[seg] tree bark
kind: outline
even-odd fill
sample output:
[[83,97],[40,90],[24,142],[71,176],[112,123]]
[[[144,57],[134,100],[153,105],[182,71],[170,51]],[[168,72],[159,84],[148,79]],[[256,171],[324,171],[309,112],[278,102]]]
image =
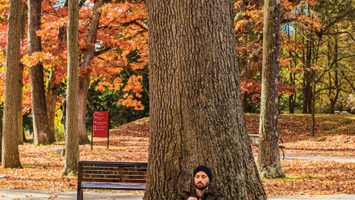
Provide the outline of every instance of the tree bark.
[[93,7],[89,26],[85,40],[85,43],[88,44],[86,49],[83,49],[82,58],[80,65],[80,69],[84,72],[79,78],[79,93],[78,97],[79,105],[78,109],[79,135],[79,140],[80,144],[87,144],[91,142],[88,138],[86,130],[86,123],[87,101],[87,97],[88,91],[90,84],[90,76],[91,70],[85,68],[90,65],[90,63],[94,57],[95,47],[95,42],[96,42],[98,26],[101,13],[100,7],[102,6],[104,0],[98,0]]
[[[55,140],[54,135],[49,135],[49,128],[47,111],[45,94],[44,83],[43,64],[39,63],[34,66],[30,66],[29,72],[30,78],[31,91],[32,105],[33,121],[34,135],[34,144],[36,145],[53,143]],[[38,52],[42,51],[41,44],[41,38],[35,33],[40,29],[41,5],[42,0],[29,0],[28,3],[29,12],[28,10],[29,27],[28,38],[29,36],[28,44],[29,46],[28,53],[30,57],[34,52]]]
[[90,142],[86,130],[86,124],[87,104],[87,99],[88,91],[90,84],[90,75],[86,74],[85,75],[81,75],[79,78],[79,85],[78,102],[80,102],[78,106],[78,120],[79,140],[79,144],[89,144]]
[[147,186],[143,200],[176,199],[180,191],[190,189],[193,169],[201,163],[212,168],[214,176],[212,184],[229,200],[267,199],[258,174],[247,135],[239,85],[237,60],[233,27],[232,1],[219,0],[209,1],[202,0],[170,1],[146,0],[148,12],[149,39],[150,83],[150,141]]
[[280,29],[280,16],[281,4],[280,0],[264,0],[263,41],[263,51],[262,74],[261,99],[260,124],[259,129],[259,148],[257,164],[260,176],[264,178],[272,178],[283,177],[285,176],[280,162],[279,148],[278,119],[278,107],[279,103],[278,92],[279,73],[280,67],[279,61]]
[[307,39],[306,44],[306,54],[304,57],[305,64],[303,82],[303,94],[304,98],[303,105],[303,113],[306,114],[308,113],[309,114],[311,113],[312,101],[312,81],[313,79],[311,71],[312,63],[312,55],[313,41],[308,41]]
[[79,141],[78,120],[77,109],[79,104],[77,100],[79,81],[78,83],[79,54],[78,33],[79,17],[78,0],[69,0],[68,27],[67,33],[68,59],[68,67],[67,96],[67,105],[66,126],[66,143],[65,164],[63,172],[63,175],[73,175],[77,174],[78,169],[79,151]]
[[55,71],[51,71],[46,93],[46,104],[48,120],[49,130],[49,135],[54,138],[55,138],[55,132],[54,134],[55,126],[55,115],[56,107],[57,97],[59,90],[59,86],[56,82],[56,78],[54,72]]
[[[314,137],[315,135],[315,123],[316,125],[315,116],[315,98],[312,98],[311,101],[312,102],[311,111],[312,123],[311,136]],[[314,91],[316,90],[315,85],[315,83],[312,88],[313,92]]]
[[[19,144],[23,144],[25,139],[24,135],[23,124],[22,106],[23,100],[23,83],[21,80],[21,89],[20,93],[18,97],[19,98],[18,101],[20,101],[20,105],[22,105],[18,107],[17,116],[18,114],[17,120],[18,118],[17,126],[18,140]],[[23,6],[21,14],[21,38],[23,39],[25,35],[25,29],[27,21],[27,12],[28,10],[26,4],[21,5]],[[24,65],[20,63],[21,69],[20,75],[22,76],[20,78],[22,81],[23,77],[23,73]]]
[[8,28],[7,33],[7,45],[5,78],[4,101],[4,105],[2,137],[2,167],[7,168],[16,168],[21,167],[18,148],[18,130],[17,125],[18,121],[18,117],[17,113],[18,107],[21,107],[21,103],[18,96],[21,95],[22,79],[22,71],[20,63],[20,42],[22,34],[21,21],[21,14],[23,7],[23,0],[9,0],[9,7]]
[[[289,112],[290,114],[294,114],[295,108],[295,104],[297,96],[296,94],[296,90],[294,89],[292,89],[293,95],[292,93],[289,97]],[[291,86],[295,87],[296,83],[295,82],[295,74],[294,72],[290,72],[290,76],[289,76],[290,78]]]
[[[341,85],[340,83],[338,69],[339,71],[338,64],[338,39],[336,35],[334,38],[335,39],[334,54],[334,60],[331,62],[329,62],[331,55],[328,56],[328,64],[329,68],[332,68],[334,64],[335,65],[334,74],[334,87],[332,84],[333,80],[332,79],[331,71],[329,71],[329,91],[330,109],[330,113],[333,114],[335,113],[335,106],[339,97],[339,95],[341,91]],[[330,54],[329,49],[331,49],[328,41],[328,54]],[[333,89],[335,90],[335,94],[333,94]]]
[[[22,113],[23,93],[23,83],[21,80],[20,93],[18,97],[18,100],[20,105],[22,105],[17,108],[17,114],[16,112],[17,118],[17,128],[18,140],[18,144],[20,145],[24,143],[23,131],[23,117]],[[21,68],[21,73],[20,71],[21,76],[20,79],[23,80],[23,66],[24,65],[20,64]]]

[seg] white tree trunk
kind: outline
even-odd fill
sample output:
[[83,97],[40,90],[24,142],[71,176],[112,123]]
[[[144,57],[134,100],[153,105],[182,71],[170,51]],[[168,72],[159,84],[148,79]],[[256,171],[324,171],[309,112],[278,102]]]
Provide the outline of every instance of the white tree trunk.
[[284,177],[284,173],[282,169],[280,161],[279,149],[278,118],[278,105],[279,100],[278,95],[279,67],[279,51],[280,11],[280,0],[265,0],[264,9],[264,18],[263,41],[263,52],[262,75],[261,100],[260,125],[259,130],[259,146],[258,159],[257,163],[260,176],[262,177],[269,178]]

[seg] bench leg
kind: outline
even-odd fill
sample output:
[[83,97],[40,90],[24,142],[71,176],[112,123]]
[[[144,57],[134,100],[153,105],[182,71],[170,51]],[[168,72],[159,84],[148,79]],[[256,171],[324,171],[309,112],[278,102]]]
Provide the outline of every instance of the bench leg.
[[77,195],[77,200],[83,200],[83,192],[81,188],[79,187],[78,186]]
[[282,160],[286,159],[285,158],[285,153],[283,148],[281,148],[282,154]]

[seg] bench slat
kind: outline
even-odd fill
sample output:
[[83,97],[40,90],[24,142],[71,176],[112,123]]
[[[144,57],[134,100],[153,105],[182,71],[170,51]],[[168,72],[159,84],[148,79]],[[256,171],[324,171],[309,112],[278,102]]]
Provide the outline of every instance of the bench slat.
[[140,163],[118,162],[91,161],[90,161],[79,161],[78,186],[78,194],[77,198],[82,200],[82,189],[101,189],[124,190],[144,190],[146,181],[147,169],[147,163]]
[[95,178],[91,178],[89,179],[85,179],[81,181],[84,182],[109,182],[116,183],[120,182],[133,183],[131,184],[136,183],[146,183],[146,179],[121,179],[123,180],[115,179],[107,179]]
[[132,182],[134,182],[136,180],[145,180],[146,178],[146,176],[133,177],[119,176],[112,177],[96,176],[87,176],[80,179],[83,181],[93,179],[100,179],[104,181],[105,180],[113,180],[111,181],[118,180],[116,181],[126,180]]
[[139,184],[121,183],[102,183],[92,182],[88,183],[84,182],[83,184],[82,182],[82,188],[89,189],[104,189],[121,190],[145,190],[146,185],[144,184]]
[[117,172],[94,171],[83,171],[81,176],[90,176],[95,175],[99,176],[97,175],[106,176],[129,176],[133,177],[138,176],[144,176],[146,175],[146,171],[145,173],[140,172],[134,173],[125,173],[119,172],[115,171]]
[[147,163],[141,162],[116,162],[100,161],[79,161],[78,163],[83,166],[86,165],[92,164],[95,165],[106,165],[123,166],[128,166],[143,165],[147,166]]
[[107,167],[93,166],[87,167],[89,166],[83,166],[82,169],[85,170],[109,170],[118,171],[116,170],[125,171],[144,171],[148,168],[144,167],[129,168],[117,167]]
[[[251,146],[259,147],[259,134],[256,134],[248,133],[248,136],[251,142]],[[282,152],[282,158],[284,161],[285,157],[285,153],[284,151],[285,147],[283,144],[282,146],[283,142],[282,138],[279,138],[279,142],[282,144],[281,145],[279,144],[279,148]]]
[[129,169],[112,168],[100,168],[94,167],[96,168],[82,168],[82,171],[113,171],[117,172],[118,171],[126,173],[139,172],[144,172],[148,170],[145,168]]

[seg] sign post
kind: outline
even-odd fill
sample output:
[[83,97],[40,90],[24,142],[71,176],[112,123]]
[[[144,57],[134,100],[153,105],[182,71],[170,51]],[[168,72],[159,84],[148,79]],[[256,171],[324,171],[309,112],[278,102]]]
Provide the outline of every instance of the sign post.
[[93,114],[93,123],[91,139],[91,151],[93,148],[93,137],[107,137],[107,149],[109,149],[109,111],[94,111]]

